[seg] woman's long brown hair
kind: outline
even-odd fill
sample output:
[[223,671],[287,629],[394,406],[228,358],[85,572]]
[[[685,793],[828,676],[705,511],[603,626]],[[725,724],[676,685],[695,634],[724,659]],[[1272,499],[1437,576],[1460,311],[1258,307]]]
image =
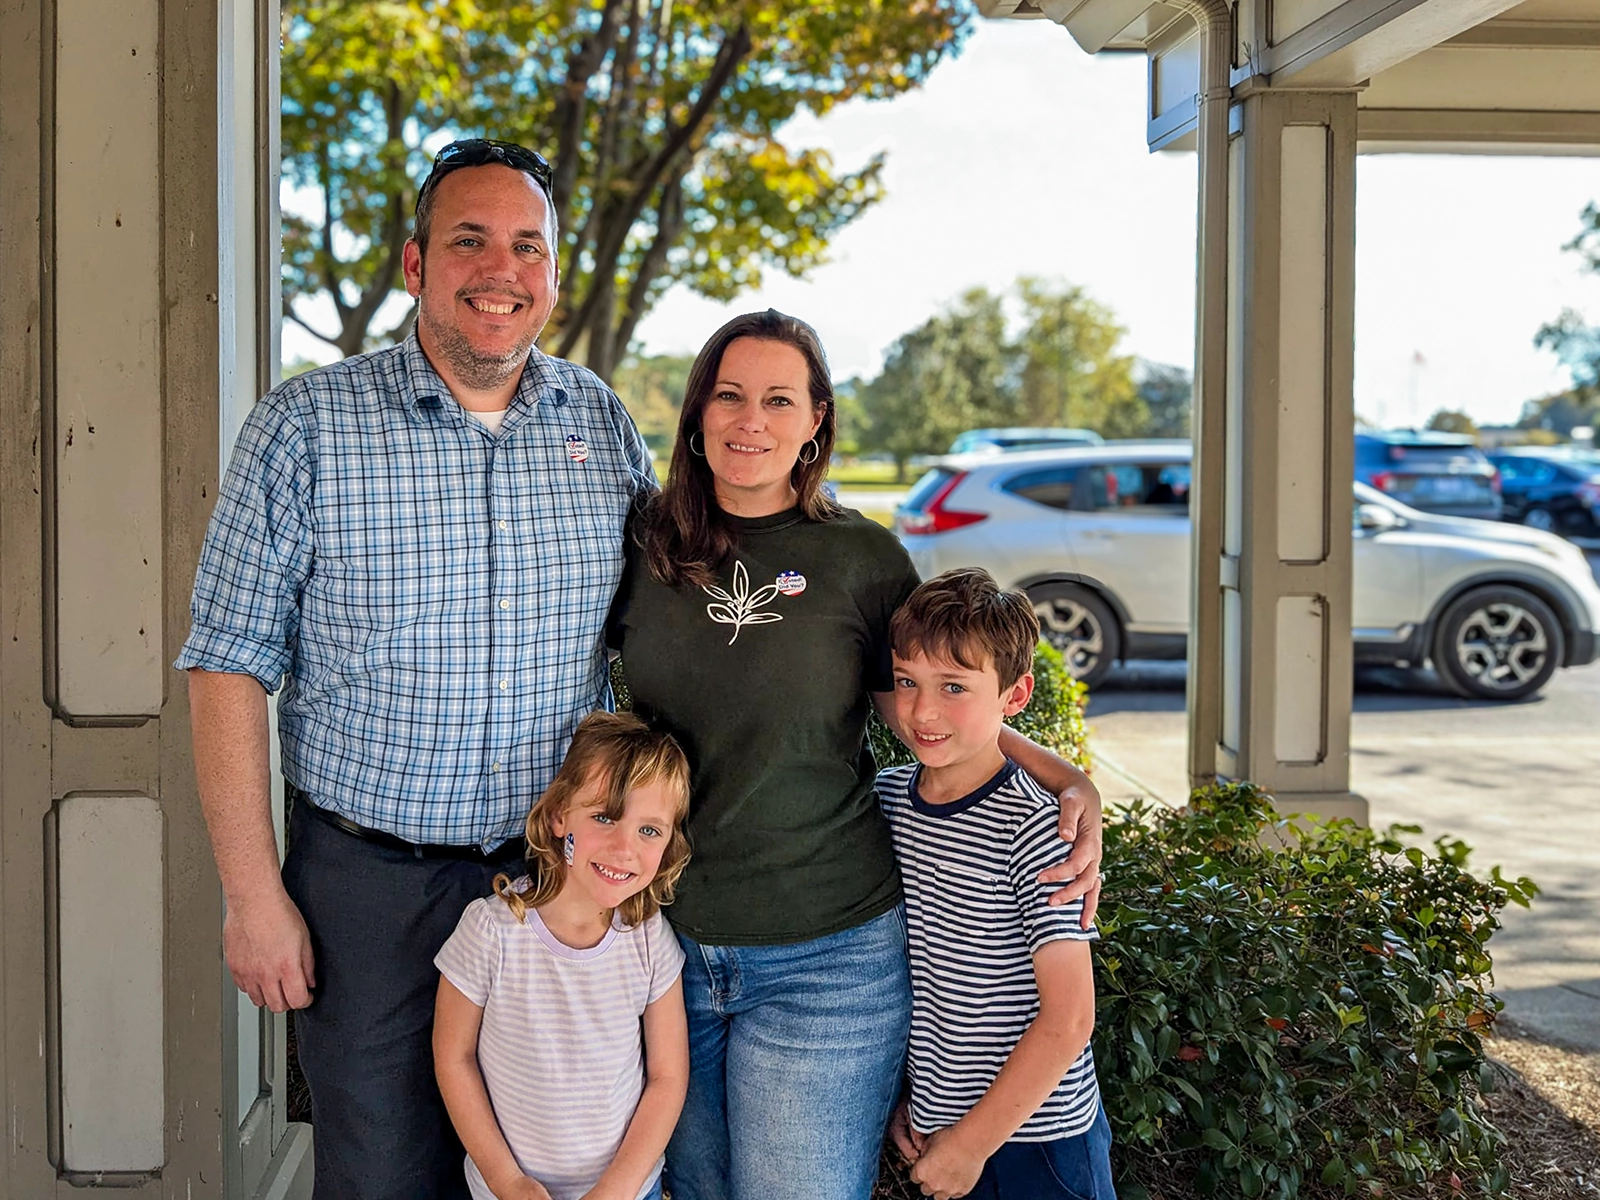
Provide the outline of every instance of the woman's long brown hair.
[[691,437],[702,433],[702,414],[713,392],[726,348],[741,337],[777,342],[796,348],[807,362],[809,399],[822,418],[814,438],[819,451],[811,463],[797,461],[790,474],[801,512],[812,521],[836,518],[842,511],[822,490],[836,438],[836,409],[830,373],[820,339],[808,323],[773,309],[737,316],[719,329],[703,347],[690,370],[666,487],[645,504],[635,532],[652,576],[670,587],[711,584],[737,548],[737,530],[717,503],[712,473],[705,457],[690,450]]

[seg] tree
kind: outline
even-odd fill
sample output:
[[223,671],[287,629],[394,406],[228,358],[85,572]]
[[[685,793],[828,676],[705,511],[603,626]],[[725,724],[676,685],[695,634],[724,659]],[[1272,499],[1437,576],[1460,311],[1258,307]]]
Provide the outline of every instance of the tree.
[[1475,421],[1466,413],[1454,410],[1440,409],[1429,418],[1426,424],[1427,430],[1457,434],[1463,434],[1477,438],[1478,427]]
[[1021,358],[1020,387],[1012,423],[1019,425],[1085,427],[1111,437],[1134,437],[1144,434],[1149,414],[1133,380],[1134,357],[1115,353],[1124,332],[1109,308],[1090,298],[1081,286],[1057,285],[1028,276],[1018,280],[1015,290],[1020,303],[1023,332],[1015,347]]
[[1556,435],[1563,439],[1570,438],[1574,428],[1586,425],[1593,427],[1600,424],[1600,394],[1592,394],[1586,397],[1578,388],[1571,391],[1525,402],[1518,424],[1519,428]]
[[[778,133],[801,108],[820,114],[847,100],[888,98],[916,88],[941,59],[958,50],[971,17],[971,0],[832,0],[826,5],[771,0],[557,0],[537,5],[507,0],[285,0],[283,14],[283,137],[285,177],[311,200],[285,215],[285,315],[347,354],[404,334],[411,317],[383,330],[373,324],[399,283],[399,254],[430,151],[450,136],[491,135],[542,148],[554,164],[553,202],[561,227],[562,298],[544,340],[609,377],[644,315],[676,283],[723,301],[758,283],[768,267],[800,277],[825,260],[833,236],[883,196],[881,154],[855,172],[838,172],[825,151],[788,148]],[[302,302],[320,292],[332,296],[339,328],[316,329]]]
[[[1543,326],[1535,336],[1535,346],[1554,351],[1571,373],[1576,394],[1574,399],[1580,402],[1600,399],[1600,327],[1589,327],[1575,310],[1565,309],[1556,320]],[[1581,271],[1600,275],[1600,203],[1590,202],[1581,215],[1582,229],[1563,249],[1578,254],[1583,261]]]
[[958,434],[975,426],[1084,426],[1112,436],[1138,436],[1145,431],[1149,413],[1133,381],[1133,358],[1115,352],[1123,333],[1110,311],[1076,287],[1023,277],[1007,297],[979,288],[964,293],[954,305],[898,339],[889,349],[882,373],[864,388],[863,401],[869,423],[860,442],[862,449],[884,451],[894,456],[901,479],[912,456],[944,451]]
[[1187,438],[1191,436],[1192,373],[1181,367],[1142,361],[1136,371],[1139,395],[1144,402],[1148,416],[1143,436],[1158,438]]
[[966,292],[955,305],[899,338],[889,349],[882,372],[865,387],[862,397],[869,423],[859,441],[862,449],[888,452],[894,459],[899,480],[905,482],[909,460],[916,455],[942,452],[959,433],[976,426],[1010,423],[1017,384],[1015,354],[1006,339],[1002,299],[981,288]]
[[613,386],[652,450],[665,455],[670,453],[670,445],[674,437],[694,356],[630,356],[614,372]]

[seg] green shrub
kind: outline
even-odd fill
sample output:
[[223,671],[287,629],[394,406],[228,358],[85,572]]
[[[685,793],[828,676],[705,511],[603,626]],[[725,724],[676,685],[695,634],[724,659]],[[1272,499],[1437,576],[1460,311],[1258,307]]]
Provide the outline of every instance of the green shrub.
[[1489,991],[1491,963],[1485,946],[1507,901],[1525,905],[1536,890],[1530,879],[1476,878],[1466,872],[1467,845],[1441,837],[1430,851],[1404,847],[1396,835],[1421,831],[1396,825],[1385,835],[1346,822],[1310,823],[1295,834],[1257,788],[1241,783],[1199,791],[1182,812],[1139,806],[1110,815],[1106,826],[1104,895],[1096,963],[1098,1017],[1094,1045],[1102,1092],[1115,1139],[1120,1193],[1127,1200],[1181,1193],[1234,1197],[1482,1195],[1504,1193],[1510,1180],[1498,1157],[1500,1141],[1476,1095],[1492,1086],[1479,1036],[1502,1005]]
[[[1507,901],[1525,905],[1537,889],[1527,878],[1478,880],[1464,870],[1469,850],[1460,840],[1437,839],[1431,851],[1404,847],[1396,835],[1421,831],[1397,825],[1384,835],[1343,822],[1289,829],[1260,789],[1242,783],[1198,791],[1182,812],[1137,805],[1108,814],[1105,830],[1106,890],[1098,919],[1096,1068],[1113,1136],[1113,1163],[1122,1200],[1171,1200],[1189,1196],[1294,1198],[1468,1196],[1505,1193],[1510,1179],[1498,1156],[1501,1140],[1477,1099],[1493,1082],[1479,1038],[1502,1005],[1488,990],[1491,964],[1485,946]],[[874,1196],[887,1200],[917,1196],[891,1151]]]
[[[1038,743],[1083,769],[1089,766],[1084,709],[1087,693],[1083,685],[1069,674],[1059,651],[1042,640],[1036,648],[1033,667],[1034,691],[1028,707],[1006,722]],[[868,738],[879,768],[913,762],[913,755],[874,714],[869,723]]]

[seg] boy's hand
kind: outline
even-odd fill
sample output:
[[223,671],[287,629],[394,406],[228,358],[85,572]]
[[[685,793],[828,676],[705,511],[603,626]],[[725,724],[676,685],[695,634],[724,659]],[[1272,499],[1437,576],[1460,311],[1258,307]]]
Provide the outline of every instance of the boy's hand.
[[927,1137],[915,1130],[910,1123],[908,1101],[902,1100],[892,1114],[889,1127],[891,1141],[907,1164],[915,1163],[920,1156]]
[[966,1195],[977,1183],[988,1157],[981,1149],[968,1146],[958,1125],[936,1131],[924,1139],[919,1156],[910,1171],[911,1179],[920,1186],[922,1193],[937,1200],[953,1200]]

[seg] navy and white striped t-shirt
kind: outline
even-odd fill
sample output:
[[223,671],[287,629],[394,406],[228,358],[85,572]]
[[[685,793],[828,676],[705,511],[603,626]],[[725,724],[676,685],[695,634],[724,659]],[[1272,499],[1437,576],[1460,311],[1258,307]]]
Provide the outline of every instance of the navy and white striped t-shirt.
[[[1040,1007],[1031,953],[1053,940],[1093,940],[1099,933],[1080,928],[1082,901],[1051,908],[1047,900],[1061,885],[1037,883],[1038,872],[1065,859],[1067,846],[1057,836],[1058,802],[1009,761],[995,777],[973,794],[947,804],[928,804],[917,793],[917,764],[880,771],[876,785],[891,828],[904,883],[914,999],[908,1063],[911,1086],[911,1122],[919,1132],[929,1133],[956,1123],[983,1097]],[[1035,1142],[1079,1135],[1090,1129],[1100,1103],[1091,1050],[1087,1046],[1051,1095],[1009,1140]]]

